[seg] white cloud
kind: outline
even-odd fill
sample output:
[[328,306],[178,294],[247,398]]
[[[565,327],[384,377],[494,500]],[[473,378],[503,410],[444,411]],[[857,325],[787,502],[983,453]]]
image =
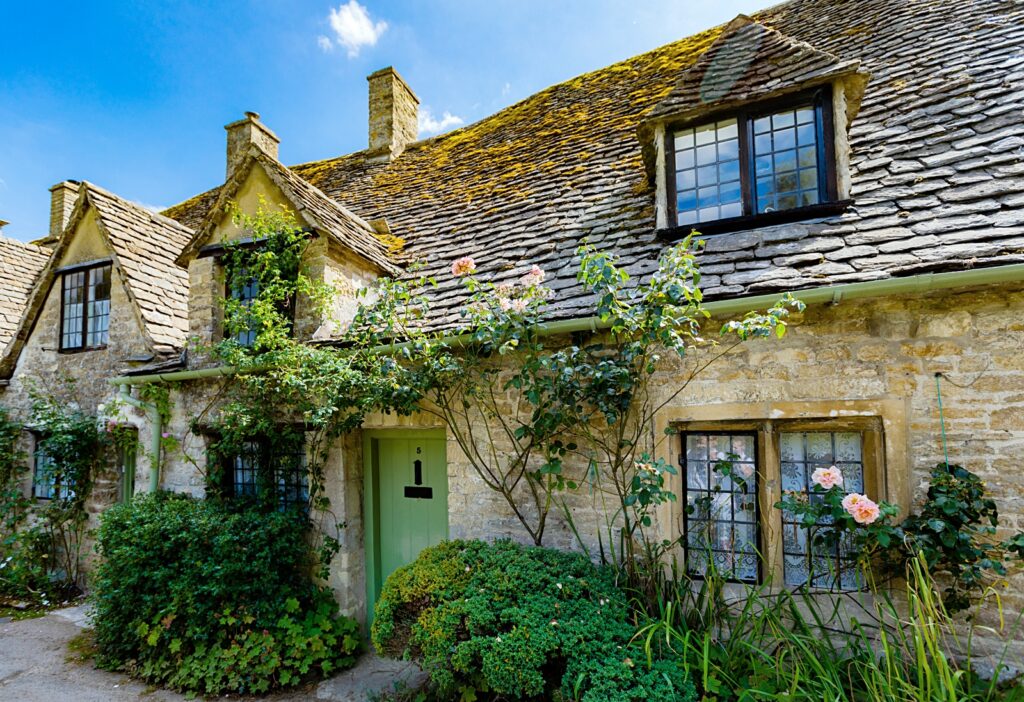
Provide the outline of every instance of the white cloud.
[[133,201],[133,203],[155,214],[158,214],[168,208],[166,206],[158,205],[154,205],[139,201]]
[[454,127],[464,124],[464,120],[460,117],[453,115],[448,111],[444,111],[440,119],[434,117],[429,107],[425,107],[419,112],[418,119],[418,126],[420,134],[436,134]]
[[503,97],[509,95],[511,91],[511,86],[509,82],[506,82],[503,87],[501,93]]
[[362,47],[375,45],[380,37],[388,28],[387,22],[382,20],[374,22],[371,18],[367,9],[356,0],[351,0],[331,9],[327,20],[334,34],[334,42],[329,37],[320,35],[316,41],[322,50],[331,51],[336,43],[346,48],[349,58],[357,57]]

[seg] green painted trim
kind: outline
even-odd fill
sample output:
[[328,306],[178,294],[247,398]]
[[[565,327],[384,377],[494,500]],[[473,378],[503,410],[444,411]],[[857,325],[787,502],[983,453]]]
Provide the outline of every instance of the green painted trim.
[[[1024,281],[1024,264],[1013,264],[1004,266],[940,273],[931,273],[901,278],[891,278],[792,291],[793,296],[807,304],[838,303],[845,300],[918,293],[937,290]],[[115,385],[137,385],[155,382],[172,382],[232,375],[237,371],[231,365],[205,369],[113,378],[107,381]],[[704,307],[714,316],[743,313],[772,305],[785,294],[781,292],[767,295],[742,297],[705,303]],[[607,328],[607,322],[597,317],[587,317],[539,324],[538,331],[543,336],[597,330]],[[443,338],[444,342],[455,347],[472,342],[472,334],[462,334]],[[409,342],[377,346],[374,350],[381,353],[406,348]]]
[[128,383],[120,383],[117,398],[134,407],[144,410],[150,416],[151,438],[151,457],[149,488],[149,492],[154,493],[159,490],[159,473],[162,444],[161,440],[163,431],[162,418],[155,404],[148,403],[131,396]]
[[[443,428],[399,428],[387,429],[362,429],[363,462],[363,499],[364,565],[367,610],[366,619],[367,635],[372,625],[378,584],[380,555],[378,498],[379,492],[379,467],[374,442],[380,439],[396,438],[413,439],[441,439],[447,441],[447,431]],[[445,457],[447,465],[447,449]]]

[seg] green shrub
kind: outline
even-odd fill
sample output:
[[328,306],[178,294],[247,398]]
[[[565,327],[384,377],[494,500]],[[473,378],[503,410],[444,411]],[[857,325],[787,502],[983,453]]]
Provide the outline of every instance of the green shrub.
[[229,505],[169,493],[142,496],[104,512],[99,530],[99,546],[104,559],[96,570],[93,596],[98,662],[103,667],[124,669],[148,681],[191,692],[213,694],[230,691],[252,693],[293,685],[312,672],[324,676],[352,664],[362,641],[355,620],[340,616],[330,591],[315,585],[309,576],[311,567],[307,520],[300,513],[234,509]]
[[596,568],[583,556],[537,547],[524,547],[508,542],[452,541],[423,551],[415,562],[393,573],[386,582],[377,605],[372,635],[376,648],[386,655],[410,657],[422,663],[442,699],[483,693],[522,699],[554,697],[592,702],[686,701],[694,698],[694,691],[679,663],[657,659],[650,667],[641,648],[630,643],[636,629],[629,622],[630,611],[623,593],[615,586],[610,570]]

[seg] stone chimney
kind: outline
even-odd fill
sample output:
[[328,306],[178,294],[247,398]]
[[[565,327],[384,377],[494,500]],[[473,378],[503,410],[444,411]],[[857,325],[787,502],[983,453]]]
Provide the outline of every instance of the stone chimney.
[[59,238],[68,224],[79,194],[80,182],[72,180],[67,180],[50,187],[51,196],[50,223],[48,239],[55,240]]
[[408,144],[416,141],[418,134],[418,108],[419,100],[402,78],[392,67],[387,67],[368,76],[369,90],[369,150],[390,159],[398,156]]
[[261,122],[259,114],[255,112],[247,111],[244,118],[224,126],[227,133],[227,163],[226,174],[229,178],[236,163],[247,150],[250,145],[254,144],[274,159],[278,160],[278,146],[281,140],[272,131]]

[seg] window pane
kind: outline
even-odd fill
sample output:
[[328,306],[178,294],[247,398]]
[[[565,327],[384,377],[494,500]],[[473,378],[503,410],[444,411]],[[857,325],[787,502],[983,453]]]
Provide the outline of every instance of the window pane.
[[63,298],[62,302],[63,322],[61,333],[61,349],[67,349],[82,348],[82,338],[85,290],[85,271],[70,272],[63,275]]
[[754,152],[756,181],[755,190],[758,212],[778,211],[818,203],[822,199],[818,183],[819,165],[817,122],[815,118],[816,107],[804,106],[798,109],[781,111],[755,120]]
[[[251,279],[239,288],[233,288],[231,291],[232,298],[242,303],[243,307],[249,307],[254,299],[259,296],[259,285],[256,279]],[[257,336],[257,332],[254,321],[251,321],[249,328],[238,331],[233,338],[242,346],[252,346],[255,342]]]
[[[843,489],[847,492],[863,492],[864,470],[862,458],[862,436],[855,432],[789,432],[780,434],[782,492],[815,502],[822,500],[820,491],[814,490],[810,478],[815,470],[836,465],[843,473]],[[823,544],[821,539],[829,533],[828,521],[824,521],[810,528],[802,526],[799,518],[788,510],[783,510],[784,582],[789,586],[811,585],[815,587],[834,588],[857,588],[855,558],[849,543],[839,543],[831,546]]]
[[706,575],[711,562],[724,577],[747,582],[756,582],[758,577],[758,532],[755,439],[752,435],[692,433],[684,435],[685,535],[687,569],[695,575]]
[[719,166],[718,178],[720,182],[732,181],[736,179],[737,183],[740,177],[739,160],[730,160],[721,163]]
[[[741,197],[737,194],[740,172],[738,130],[738,120],[732,119],[702,125],[693,129],[679,130],[674,136],[677,194],[677,224],[688,224],[715,220],[742,214]],[[738,181],[736,186],[730,181]]]
[[696,178],[694,170],[688,169],[676,173],[676,185],[677,191],[681,191],[694,188],[696,185]]
[[111,279],[111,265],[88,270],[87,307],[87,335],[86,346],[93,347],[106,345],[108,340],[110,305]]
[[53,460],[46,452],[44,448],[37,442],[34,455],[33,496],[40,499],[51,499],[56,491],[56,484]]

